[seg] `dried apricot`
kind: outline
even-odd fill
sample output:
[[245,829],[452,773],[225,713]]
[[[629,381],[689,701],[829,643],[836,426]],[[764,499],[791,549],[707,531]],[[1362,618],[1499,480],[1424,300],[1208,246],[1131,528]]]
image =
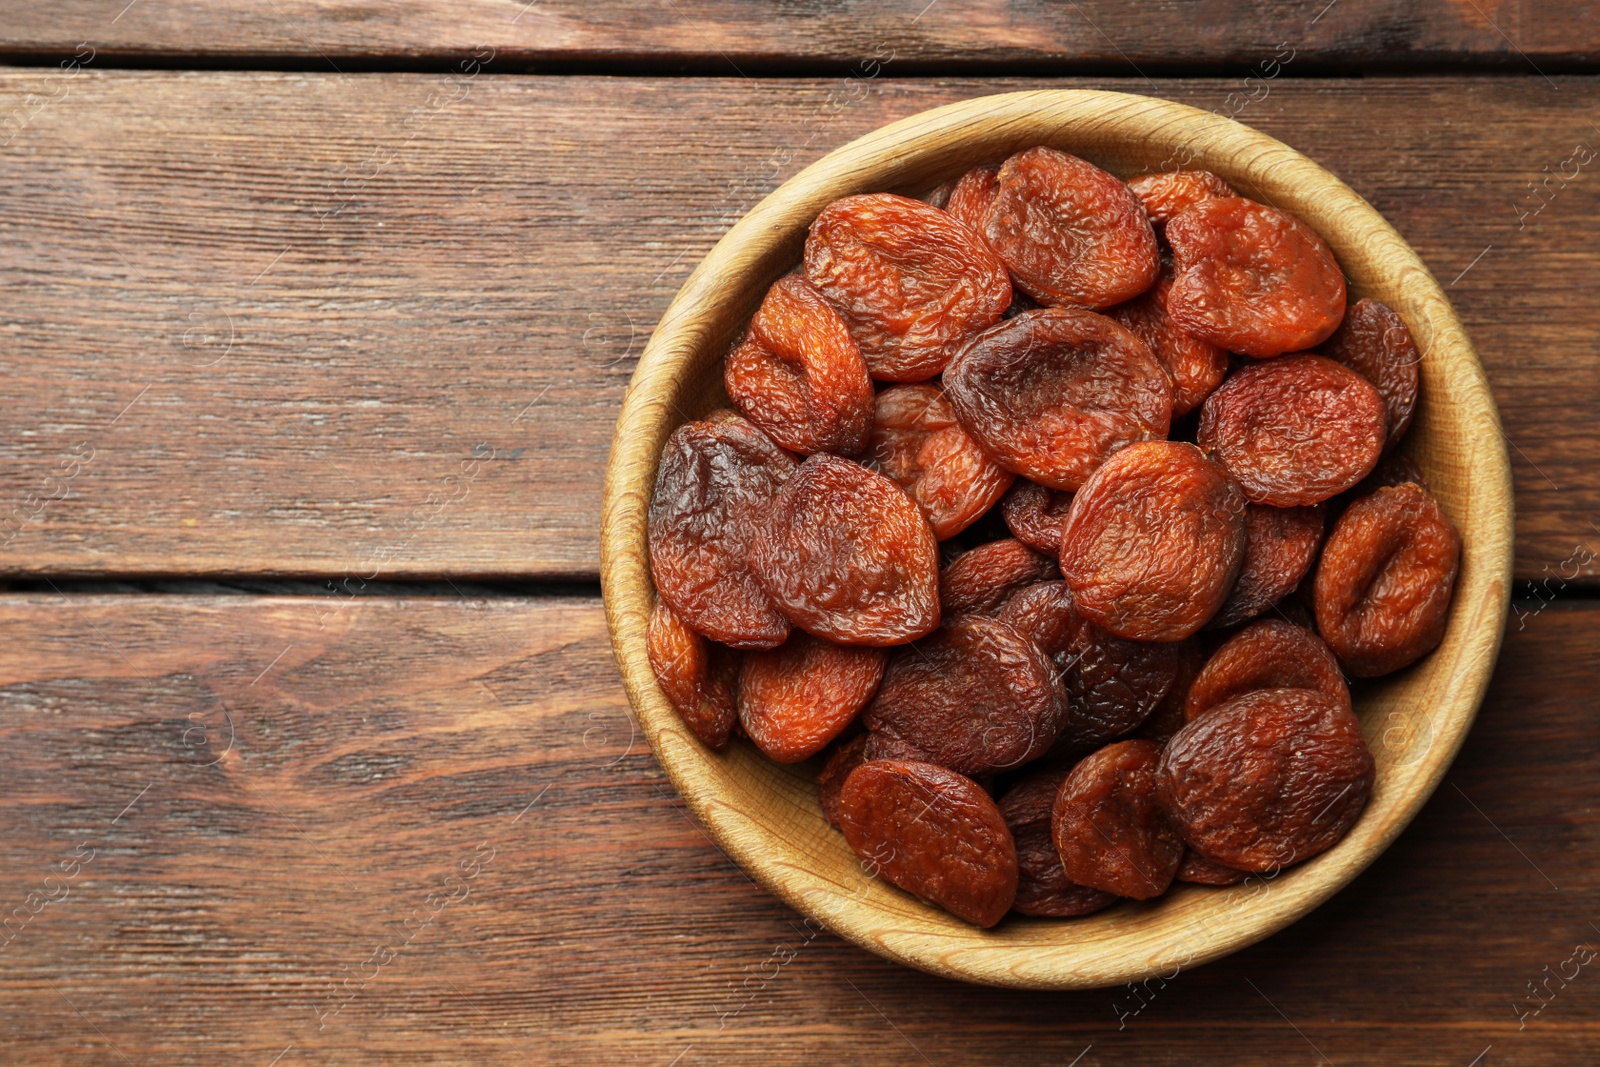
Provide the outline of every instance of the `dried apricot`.
[[1443,638],[1462,548],[1458,531],[1430,493],[1412,483],[1383,489],[1352,504],[1339,519],[1323,550],[1314,581],[1314,604],[1318,630],[1350,675],[1371,678],[1403,668],[1435,648]]
[[1197,638],[1190,638],[1170,646],[1175,649],[1176,667],[1173,680],[1165,695],[1136,731],[1136,736],[1148,739],[1163,745],[1187,722],[1186,707],[1188,695],[1207,659]]
[[998,616],[1032,639],[1052,659],[1068,697],[1068,708],[1057,746],[1072,749],[1097,745],[1135,730],[1160,704],[1174,682],[1178,667],[1178,645],[1169,643],[1147,643],[1121,639],[1087,620],[1077,610],[1066,582],[1042,582],[1013,595]]
[[1240,883],[1250,876],[1246,872],[1237,870],[1208,859],[1191,849],[1187,849],[1174,880],[1181,882],[1213,886],[1228,886]]
[[1194,633],[1217,612],[1232,586],[1243,558],[1245,500],[1233,478],[1192,444],[1154,440],[1127,446],[1110,457],[1077,493],[1064,526],[1059,565],[1081,614],[1117,636],[1140,641],[1177,641]]
[[937,541],[917,505],[889,479],[854,462],[824,453],[809,457],[779,490],[750,545],[750,568],[778,611],[804,630],[842,644],[883,646],[906,643],[933,631],[939,622]]
[[1149,740],[1136,739],[1110,744],[1079,762],[1061,784],[1053,806],[1052,832],[1067,877],[1074,882],[1133,899],[1149,899],[1167,890],[1183,856],[1184,846],[1156,799],[1157,769],[1163,749]]
[[1385,416],[1382,398],[1368,380],[1345,366],[1311,353],[1246,366],[1232,376],[1205,401],[1196,437],[1200,447],[1215,455],[1243,487],[1246,497],[1253,503],[1284,507],[1318,504],[1360,482],[1374,467],[1383,449]]
[[1059,553],[1062,525],[1072,500],[1072,493],[1052,489],[1025,479],[1018,479],[1000,500],[1006,526],[1015,537],[1037,551],[1053,556]]
[[980,545],[958,556],[943,569],[940,580],[940,593],[943,617],[950,618],[966,613],[993,615],[1016,593],[1028,586],[1055,577],[1057,573],[1054,561],[1015,539],[1006,539]]
[[999,465],[1055,489],[1076,489],[1115,450],[1134,441],[1165,437],[1170,423],[1172,396],[1169,378],[1145,343],[1106,316],[1073,308],[1050,308],[1018,315],[979,334],[954,358],[945,375],[945,388],[963,427]]
[[1229,369],[1228,354],[1223,350],[1184,331],[1172,319],[1165,308],[1172,281],[1164,275],[1150,291],[1112,310],[1111,315],[1118,323],[1145,342],[1169,376],[1173,394],[1173,417],[1177,418],[1196,408],[1221,384]]
[[715,749],[725,747],[736,718],[735,684],[739,663],[726,649],[709,643],[663,602],[657,602],[647,626],[647,649],[650,662],[661,689],[685,723],[702,742]]
[[953,184],[943,207],[945,211],[982,235],[988,211],[996,195],[999,166],[995,164],[985,164],[970,169]]
[[1154,284],[1159,269],[1155,234],[1137,198],[1121,180],[1080,158],[1040,146],[1012,156],[1002,164],[982,231],[1021,288],[1040,303],[1098,308],[1118,304],[1141,293]]
[[865,447],[873,416],[874,390],[865,363],[842,318],[815,287],[802,276],[790,274],[771,286],[742,343],[727,356],[724,375],[727,393],[741,413],[768,433],[780,446],[804,454],[826,452],[852,456]]
[[1384,455],[1372,472],[1349,492],[1350,498],[1359,499],[1370,495],[1382,488],[1396,486],[1410,482],[1426,490],[1430,488],[1418,465],[1409,457],[1398,452],[1389,452]]
[[647,523],[652,577],[660,598],[699,632],[735,648],[769,648],[782,643],[791,628],[760,587],[747,562],[757,523],[766,516],[778,492],[796,467],[796,461],[756,426],[729,411],[680,426],[668,439],[660,459]]
[[877,693],[861,717],[868,729],[908,742],[934,762],[966,774],[980,774],[1019,766],[1047,752],[1060,731],[1066,699],[1048,657],[1034,642],[1008,624],[984,616],[968,615],[951,619],[934,635],[893,653]]
[[938,374],[968,336],[998,321],[1011,301],[1011,284],[1003,263],[977,233],[944,212],[927,204],[885,192],[843,198],[830,204],[813,223],[804,247],[804,273],[840,311],[874,378],[892,381],[923,381]]
[[1240,197],[1203,199],[1174,214],[1166,224],[1166,237],[1174,253],[1175,273],[1166,308],[1181,329],[1228,351],[1261,358],[1311,348],[1332,335],[1344,315],[1346,296],[1345,280],[1329,248],[1307,224],[1283,211]]
[[840,826],[848,843],[869,871],[981,928],[998,924],[1014,902],[1018,881],[1018,864],[1014,841],[996,804],[977,784],[957,772],[929,763],[895,760],[874,760],[857,767],[846,781],[839,799]]
[[1162,806],[1188,845],[1211,860],[1249,873],[1273,870],[1311,858],[1332,846],[1355,824],[1366,804],[1374,778],[1374,763],[1353,712],[1333,698],[1311,689],[1268,689],[1249,692],[1216,707],[1188,724],[1169,741],[1161,757],[1157,789]]
[[1356,371],[1372,383],[1383,399],[1387,417],[1385,448],[1391,448],[1403,437],[1412,419],[1418,395],[1420,354],[1404,322],[1398,314],[1382,303],[1364,297],[1348,309],[1340,326],[1319,350],[1321,354]]
[[1325,521],[1325,509],[1320,505],[1286,508],[1249,504],[1246,510],[1246,543],[1243,564],[1228,599],[1208,626],[1216,628],[1233,626],[1261,614],[1295,589],[1309,571],[1321,543]]
[[1217,649],[1192,684],[1186,702],[1186,719],[1190,721],[1243,693],[1264,689],[1308,689],[1323,693],[1347,709],[1351,707],[1351,696],[1336,658],[1320,638],[1303,628],[1278,620],[1262,620],[1242,630]]
[[792,634],[785,644],[774,650],[748,653],[744,658],[739,674],[738,715],[745,732],[761,751],[775,762],[788,763],[804,760],[820,751],[852,722],[871,697],[881,678],[888,654],[881,649],[838,646],[801,632]]
[[1056,793],[1070,768],[1057,766],[1032,772],[1010,788],[1000,800],[998,805],[1012,835],[1018,856],[1019,878],[1013,910],[1025,915],[1049,917],[1077,917],[1101,910],[1119,900],[1115,894],[1074,883],[1067,877],[1052,836],[1052,814]]
[[817,782],[820,807],[827,822],[834,827],[839,826],[838,804],[839,796],[850,773],[870,758],[867,753],[870,734],[862,733],[834,747],[818,775]]
[[909,384],[891,387],[877,394],[871,436],[862,462],[893,480],[920,505],[939,541],[963,531],[985,513],[1005,492],[1016,476],[993,462],[957,422],[952,406],[942,391],[933,385]]
[[1127,185],[1140,202],[1150,220],[1157,225],[1163,224],[1179,211],[1201,200],[1235,196],[1234,190],[1224,181],[1212,172],[1198,169],[1163,172],[1141,175],[1130,180]]

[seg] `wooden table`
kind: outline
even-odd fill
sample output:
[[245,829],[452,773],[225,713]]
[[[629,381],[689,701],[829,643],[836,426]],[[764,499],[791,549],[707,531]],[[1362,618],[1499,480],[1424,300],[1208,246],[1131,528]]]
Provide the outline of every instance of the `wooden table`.
[[[0,595],[0,1041],[15,1064],[583,1063],[1430,1064],[1579,1064],[1600,1060],[1600,838],[1596,800],[1600,407],[1600,12],[1576,0],[1336,0],[1302,4],[807,0],[534,0],[61,0],[0,3],[0,324],[7,430],[0,438],[4,595]],[[1374,867],[1315,914],[1255,948],[1148,988],[1051,995],[969,988],[902,969],[808,927],[728,862],[691,821],[634,731],[606,641],[595,575],[600,478],[620,397],[652,323],[718,234],[775,185],[834,146],[894,118],[972,95],[1036,86],[1095,86],[1158,94],[1231,114],[1311,153],[1391,218],[1447,287],[1489,368],[1516,471],[1519,585],[1495,684],[1460,759],[1421,816]]]

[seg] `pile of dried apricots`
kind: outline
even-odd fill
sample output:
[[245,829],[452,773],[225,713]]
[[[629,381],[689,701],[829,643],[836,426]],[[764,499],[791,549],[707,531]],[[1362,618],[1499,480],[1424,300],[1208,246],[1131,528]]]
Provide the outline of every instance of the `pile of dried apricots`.
[[678,427],[661,456],[647,528],[657,603],[648,628],[649,657],[663,691],[699,739],[718,749],[738,730],[774,761],[799,762],[833,747],[818,778],[822,809],[871,872],[984,928],[1008,914],[1076,916],[1163,893],[1174,880],[1223,886],[1315,856],[1339,841],[1365,809],[1375,772],[1345,681],[1397,671],[1434,649],[1444,634],[1462,544],[1412,462],[1394,453],[1417,405],[1419,352],[1399,314],[1369,299],[1346,306],[1346,282],[1327,244],[1299,218],[1242,196],[1205,170],[1148,174],[1126,183],[1080,158],[1042,146],[972,170],[922,201],[881,192],[834,201],[811,224],[801,270],[775,282],[724,365],[732,407]]

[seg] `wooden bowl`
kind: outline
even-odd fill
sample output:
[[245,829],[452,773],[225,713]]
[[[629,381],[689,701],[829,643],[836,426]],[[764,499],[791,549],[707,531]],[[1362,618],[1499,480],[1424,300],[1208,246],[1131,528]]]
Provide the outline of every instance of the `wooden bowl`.
[[[1508,605],[1513,541],[1509,466],[1495,407],[1476,354],[1443,293],[1422,262],[1380,214],[1326,170],[1279,142],[1236,122],[1173,102],[1125,94],[1077,90],[1021,92],[975,99],[925,112],[884,127],[829,154],[777,189],[728,232],[689,278],[660,322],[636,369],[618,423],[607,472],[602,529],[602,577],[610,632],[627,692],[656,756],[694,814],[730,857],[791,906],[872,952],[936,974],[986,984],[1032,988],[1088,988],[1172,975],[1253,943],[1305,915],[1359,873],[1396,837],[1432,793],[1461,744],[1490,678]],[[1367,294],[1399,311],[1423,351],[1421,404],[1405,445],[1463,534],[1465,547],[1448,630],[1441,646],[1407,671],[1356,689],[1356,708],[1377,763],[1376,784],[1364,816],[1334,849],[1302,865],[1225,889],[1179,885],[1158,901],[1126,902],[1088,918],[1058,920],[1010,917],[993,930],[979,930],[865,873],[850,849],[820,814],[814,783],[816,764],[777,766],[742,740],[720,754],[706,749],[687,731],[655,684],[644,637],[653,599],[646,549],[646,515],[660,449],[673,428],[726,402],[721,385],[722,357],[773,281],[798,263],[808,225],[826,204],[842,196],[878,190],[918,195],[969,167],[1039,144],[1075,153],[1123,177],[1181,165],[1210,168],[1243,193],[1301,216],[1329,242],[1351,283],[1351,300]]]

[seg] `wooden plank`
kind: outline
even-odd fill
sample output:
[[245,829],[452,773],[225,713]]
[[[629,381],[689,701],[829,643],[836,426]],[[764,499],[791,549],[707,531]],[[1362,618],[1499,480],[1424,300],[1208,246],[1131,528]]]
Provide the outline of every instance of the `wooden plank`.
[[1600,1056],[1600,997],[1592,967],[1566,962],[1600,944],[1592,900],[1600,888],[1592,768],[1600,754],[1591,689],[1600,661],[1600,605],[1552,606],[1508,637],[1496,682],[1457,764],[1417,821],[1369,871],[1311,916],[1258,946],[1143,991],[1036,994],[970,988],[897,967],[811,928],[730,865],[695,827],[631,731],[595,600],[362,599],[334,609],[312,597],[0,597],[0,783],[0,902],[13,922],[0,949],[0,1012],[10,1063],[271,1063],[566,1063],[858,1062],[1155,1064],[1226,1063],[1474,1063],[1575,1064]]
[[774,5],[753,5],[733,0],[626,0],[600,5],[571,0],[342,0],[275,0],[267,5],[238,0],[60,0],[45,7],[9,0],[0,7],[0,48],[13,54],[69,53],[82,41],[111,57],[298,57],[320,69],[372,60],[420,59],[447,62],[490,46],[501,64],[552,63],[661,67],[668,63],[717,74],[853,65],[888,59],[905,71],[1015,70],[1015,65],[1074,73],[1096,66],[1123,74],[1131,65],[1157,70],[1206,62],[1250,67],[1287,43],[1303,67],[1361,69],[1443,64],[1560,70],[1594,62],[1600,42],[1600,15],[1579,0],[1458,0],[1420,5],[1401,0],[1342,0],[1260,5],[1233,0],[1196,5],[1173,0],[1132,5],[1103,0],[1059,4],[1044,0],[790,0]]
[[1513,447],[1521,576],[1567,581],[1600,546],[1600,447],[1591,415],[1600,403],[1600,179],[1573,154],[1600,146],[1594,81],[1517,78],[1276,81],[1243,107],[1234,82],[706,80],[58,71],[0,72],[0,116],[32,99],[35,108],[0,153],[0,351],[8,432],[0,447],[0,571],[60,574],[302,574],[350,581],[423,575],[593,578],[602,469],[621,393],[649,330],[689,271],[733,220],[779,182],[835,145],[893,119],[971,95],[1044,85],[1134,88],[1229,112],[1316,156],[1389,215],[1448,287],[1487,364]]

